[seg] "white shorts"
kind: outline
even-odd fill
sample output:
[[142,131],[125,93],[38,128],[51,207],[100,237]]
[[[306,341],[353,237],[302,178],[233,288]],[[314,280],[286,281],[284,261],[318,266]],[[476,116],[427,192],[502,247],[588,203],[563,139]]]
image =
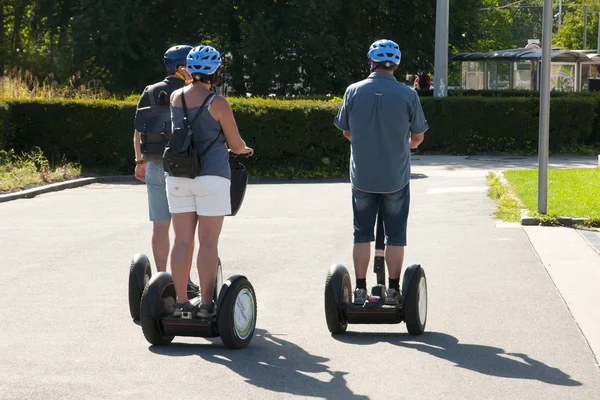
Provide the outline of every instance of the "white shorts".
[[225,216],[231,214],[230,180],[219,176],[201,176],[193,179],[182,177],[175,177],[167,175],[166,180],[166,187],[169,210],[172,214],[191,212],[195,212],[201,216]]

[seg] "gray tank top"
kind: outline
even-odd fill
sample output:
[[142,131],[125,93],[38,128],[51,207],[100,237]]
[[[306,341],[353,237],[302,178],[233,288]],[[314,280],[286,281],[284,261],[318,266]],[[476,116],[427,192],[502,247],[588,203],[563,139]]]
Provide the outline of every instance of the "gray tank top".
[[[203,164],[200,172],[200,176],[219,176],[227,179],[231,179],[231,170],[230,170],[228,149],[224,135],[221,129],[220,123],[213,118],[209,113],[209,109],[216,96],[205,106],[204,112],[194,121],[192,127],[194,144],[198,149],[200,153],[204,152],[213,141],[217,139],[207,152],[202,156]],[[172,129],[183,128],[183,108],[171,105],[171,113]],[[187,107],[188,121],[192,121],[200,110],[200,106],[195,107]]]

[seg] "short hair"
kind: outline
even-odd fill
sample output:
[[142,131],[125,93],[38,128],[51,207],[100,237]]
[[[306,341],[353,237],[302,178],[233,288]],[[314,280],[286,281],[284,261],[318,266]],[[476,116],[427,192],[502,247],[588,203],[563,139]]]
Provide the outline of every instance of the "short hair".
[[205,83],[211,83],[215,86],[220,80],[220,69],[217,69],[214,73],[207,75],[208,74],[196,73],[192,73],[191,75],[194,82],[199,81]]
[[395,70],[397,66],[394,62],[390,61],[386,61],[382,62],[375,62],[375,69],[382,69],[387,71],[391,71]]

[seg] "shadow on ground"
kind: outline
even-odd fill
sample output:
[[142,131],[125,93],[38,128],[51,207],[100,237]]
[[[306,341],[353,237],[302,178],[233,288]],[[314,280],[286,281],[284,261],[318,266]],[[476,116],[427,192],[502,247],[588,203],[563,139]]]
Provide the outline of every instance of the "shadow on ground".
[[343,335],[333,336],[337,340],[348,344],[367,345],[382,342],[422,352],[454,363],[458,367],[487,375],[508,378],[537,380],[541,382],[564,386],[582,386],[580,382],[572,379],[565,373],[557,368],[551,367],[522,353],[507,353],[503,349],[489,346],[460,343],[457,338],[447,334],[435,332],[426,332],[419,336],[402,335],[383,333],[368,333],[348,332]]
[[[332,371],[324,364],[330,359],[310,354],[296,344],[282,339],[282,335],[272,334],[265,330],[257,329],[249,347],[239,350],[231,350],[224,347],[219,338],[211,339],[209,344],[196,344],[172,343],[167,346],[150,346],[149,350],[156,354],[179,357],[197,355],[207,361],[225,366],[246,379],[246,383],[275,392],[323,398],[356,399],[368,399],[367,396],[356,395],[348,388],[344,376],[348,372]],[[324,374],[330,375],[331,379],[325,381],[313,377],[307,374]]]

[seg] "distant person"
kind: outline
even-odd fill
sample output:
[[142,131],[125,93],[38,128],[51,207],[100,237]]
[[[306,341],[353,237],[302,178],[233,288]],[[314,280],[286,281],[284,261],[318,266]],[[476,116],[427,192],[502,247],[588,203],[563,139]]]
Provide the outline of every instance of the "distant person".
[[415,74],[414,77],[413,85],[413,89],[418,90],[419,90],[420,86],[419,88],[419,79],[418,75]]
[[422,90],[433,90],[433,86],[430,78],[428,74],[423,74],[418,81],[419,89]]
[[388,40],[379,40],[372,44],[368,53],[372,73],[366,79],[351,85],[346,89],[341,107],[334,121],[335,126],[350,140],[351,148],[350,173],[352,192],[354,239],[353,256],[356,279],[356,288],[354,292],[354,304],[364,304],[367,297],[366,275],[370,258],[370,243],[374,241],[374,229],[378,208],[382,215],[384,227],[385,259],[389,272],[389,287],[386,293],[386,304],[398,305],[401,297],[399,283],[403,261],[410,199],[410,154],[423,140],[428,127],[421,105],[418,94],[408,86],[397,81],[393,75],[401,60],[401,51],[395,42]]

